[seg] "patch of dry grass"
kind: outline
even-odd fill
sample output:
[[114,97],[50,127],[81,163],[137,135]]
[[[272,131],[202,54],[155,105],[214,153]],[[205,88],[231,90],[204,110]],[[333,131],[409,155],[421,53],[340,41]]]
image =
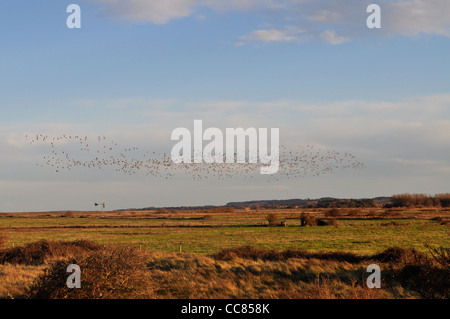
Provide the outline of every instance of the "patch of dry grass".
[[189,299],[206,298],[249,298],[254,299],[261,298],[274,299],[278,298],[289,299],[320,298],[382,298],[393,297],[387,290],[369,290],[362,282],[363,267],[344,262],[331,260],[326,262],[318,259],[300,259],[296,258],[275,261],[256,259],[243,259],[239,257],[229,260],[218,260],[210,257],[190,255],[173,255],[155,259],[149,264],[154,280],[160,287],[158,295],[163,298],[185,298]]
[[[56,254],[48,254],[48,247],[43,244],[31,246],[37,256],[40,246],[42,258],[32,260],[44,260],[45,264],[30,263],[28,258],[15,258],[16,263],[0,265],[0,297],[51,298],[88,298],[177,298],[193,299],[212,298],[224,299],[235,298],[269,299],[280,298],[349,299],[374,298],[449,298],[450,250],[446,248],[432,249],[430,256],[411,249],[393,248],[368,256],[344,252],[310,252],[302,250],[268,250],[246,247],[223,250],[211,255],[153,252],[122,246],[102,246],[95,244],[96,249],[88,249],[89,243],[81,245],[66,243],[52,243],[61,250]],[[366,266],[375,262],[382,268],[382,289],[370,289],[366,287]],[[82,289],[68,289],[66,285],[68,264],[77,264],[81,267]],[[15,250],[21,257],[22,249]]]
[[44,271],[45,266],[35,266],[15,264],[5,264],[0,266],[0,299],[11,298],[21,298],[24,294],[26,290],[32,282],[34,280]]
[[7,240],[7,238],[5,234],[1,231],[0,232],[0,249],[3,249],[5,247]]
[[19,246],[1,250],[0,253],[0,264],[9,263],[17,264],[34,265],[43,264],[49,260],[53,260],[59,258],[63,258],[71,256],[78,255],[98,250],[102,247],[98,244],[90,241],[80,240],[71,242],[63,241],[55,241],[41,240],[23,246]]

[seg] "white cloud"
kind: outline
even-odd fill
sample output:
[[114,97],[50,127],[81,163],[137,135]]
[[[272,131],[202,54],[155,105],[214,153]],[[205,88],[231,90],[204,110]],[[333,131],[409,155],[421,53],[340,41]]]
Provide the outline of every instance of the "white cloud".
[[252,42],[263,42],[267,43],[274,42],[291,42],[300,40],[299,34],[304,32],[301,30],[293,30],[271,29],[261,29],[254,31],[248,35],[243,36],[239,37],[239,44],[243,43]]
[[319,11],[313,13],[309,18],[311,20],[320,23],[327,23],[334,22],[341,18],[342,18],[342,16],[339,12],[328,10],[317,10]]
[[446,36],[450,37],[450,1],[446,0],[411,0],[409,1],[397,1],[390,3],[388,3],[384,12],[386,16],[384,27],[391,33],[396,33],[405,35],[434,34]]
[[198,8],[209,8],[218,11],[250,11],[254,9],[272,9],[281,7],[276,1],[268,0],[97,0],[104,4],[104,9],[111,14],[130,21],[137,22],[150,22],[156,24],[164,24],[172,20],[187,17],[196,13]]
[[341,44],[349,41],[349,39],[350,38],[337,36],[335,31],[331,30],[328,30],[321,33],[320,36],[323,41],[330,44],[335,45]]
[[270,0],[205,0],[199,1],[202,5],[216,10],[223,11],[249,11],[259,9],[266,9],[272,10],[281,9],[285,6],[284,1]]
[[[177,0],[94,0],[103,4],[103,9],[111,15],[133,22],[147,22],[157,24],[165,24],[175,19],[185,18],[190,16],[206,18],[206,14],[199,11],[205,8],[215,11],[224,12],[231,12],[236,11],[251,14],[257,13],[265,18],[267,23],[279,22],[281,16],[297,27],[307,31],[311,38],[320,38],[329,44],[340,44],[348,41],[352,38],[362,37],[370,34],[415,36],[421,34],[432,34],[450,37],[450,1],[446,0],[379,0],[382,16],[382,27],[379,32],[368,29],[365,24],[367,15],[366,7],[374,1],[366,0],[337,0],[333,1],[321,0]],[[250,34],[241,36],[237,46],[250,41],[271,42],[295,42],[299,37],[277,26],[270,29],[257,30]]]

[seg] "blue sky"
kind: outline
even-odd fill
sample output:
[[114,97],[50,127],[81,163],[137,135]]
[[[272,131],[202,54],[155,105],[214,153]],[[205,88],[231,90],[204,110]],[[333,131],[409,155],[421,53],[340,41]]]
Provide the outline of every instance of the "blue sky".
[[[0,3],[1,48],[0,53],[0,146],[2,150],[0,178],[0,211],[91,209],[92,201],[107,200],[110,209],[130,207],[203,204],[223,204],[229,201],[273,198],[340,197],[369,197],[404,192],[449,192],[447,180],[450,176],[450,78],[450,2],[443,0],[380,1],[266,0],[225,1],[221,0],[145,0],[37,1],[5,0]],[[104,135],[128,145],[170,153],[170,132],[177,127],[192,127],[193,119],[203,119],[206,126],[227,127],[279,127],[282,145],[315,144],[327,149],[350,152],[367,166],[362,170],[335,172],[328,175],[267,183],[259,176],[255,181],[242,179],[195,181],[180,176],[169,181],[143,176],[123,176],[114,171],[96,172],[81,169],[71,173],[56,174],[51,169],[34,166],[49,150],[25,143],[26,133]],[[365,24],[367,4],[374,2],[382,7],[382,29],[370,31]],[[81,6],[82,29],[66,28],[66,8],[71,2]]]

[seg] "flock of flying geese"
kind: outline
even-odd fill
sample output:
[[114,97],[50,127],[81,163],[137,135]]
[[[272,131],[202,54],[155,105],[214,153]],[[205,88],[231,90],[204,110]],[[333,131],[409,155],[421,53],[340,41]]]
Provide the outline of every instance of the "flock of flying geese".
[[[211,178],[226,179],[239,177],[252,178],[259,174],[261,163],[233,163],[183,163],[177,164],[173,163],[169,154],[142,150],[136,147],[122,148],[114,141],[101,136],[91,139],[86,136],[72,135],[52,136],[42,134],[34,135],[25,135],[30,144],[43,144],[50,147],[51,152],[43,157],[43,162],[35,164],[40,167],[49,166],[59,173],[78,168],[86,168],[103,170],[110,168],[128,175],[144,173],[148,176],[155,176],[169,179],[176,175],[184,174],[196,180]],[[299,146],[294,149],[289,149],[285,146],[280,146],[279,157],[279,169],[276,174],[268,175],[267,181],[278,180],[282,177],[292,178],[322,175],[340,169],[356,169],[365,167],[351,154],[315,149],[313,145]],[[72,152],[76,149],[77,157],[69,154],[69,147]]]

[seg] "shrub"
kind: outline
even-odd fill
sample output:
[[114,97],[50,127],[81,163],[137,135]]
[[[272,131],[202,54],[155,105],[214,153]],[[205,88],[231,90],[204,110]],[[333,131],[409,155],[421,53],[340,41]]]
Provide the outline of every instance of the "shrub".
[[405,265],[400,271],[398,277],[404,286],[407,288],[417,292],[422,297],[428,299],[432,298],[434,299],[441,298],[450,299],[450,282],[449,284],[450,273],[449,269],[441,268],[433,266],[427,263],[423,264],[419,264]]
[[325,214],[326,217],[337,217],[341,215],[340,210],[336,208],[332,208],[332,209],[326,211]]
[[438,247],[440,248],[434,248],[428,247],[429,250],[432,257],[436,263],[442,267],[450,267],[450,248]]
[[336,218],[330,218],[328,219],[320,219],[317,221],[317,225],[320,226],[338,226],[338,222],[337,222]]
[[[103,299],[150,298],[154,296],[151,286],[150,273],[146,267],[146,257],[145,252],[129,247],[117,247],[109,246],[80,257],[76,256],[65,260],[59,260],[53,263],[51,267],[47,268],[41,276],[37,278],[26,294],[28,298],[41,299]],[[77,264],[81,270],[81,289],[69,289],[66,285],[66,281],[69,274],[66,271],[68,265]]]
[[313,216],[310,214],[302,213],[300,217],[301,225],[302,226],[316,226],[317,224],[317,218]]
[[450,248],[445,248],[441,247],[436,249],[429,248],[432,258],[429,258],[425,256],[417,260],[407,261],[399,271],[397,277],[401,282],[403,286],[418,293],[423,298],[443,298],[447,299],[450,298]]
[[373,255],[372,259],[378,260],[382,262],[401,263],[405,264],[409,264],[414,263],[412,264],[422,263],[426,260],[426,256],[422,253],[419,252],[413,248],[409,248],[391,247],[380,253]]
[[266,218],[269,224],[269,226],[278,226],[280,224],[280,220],[278,215],[272,213],[270,214],[268,214]]

